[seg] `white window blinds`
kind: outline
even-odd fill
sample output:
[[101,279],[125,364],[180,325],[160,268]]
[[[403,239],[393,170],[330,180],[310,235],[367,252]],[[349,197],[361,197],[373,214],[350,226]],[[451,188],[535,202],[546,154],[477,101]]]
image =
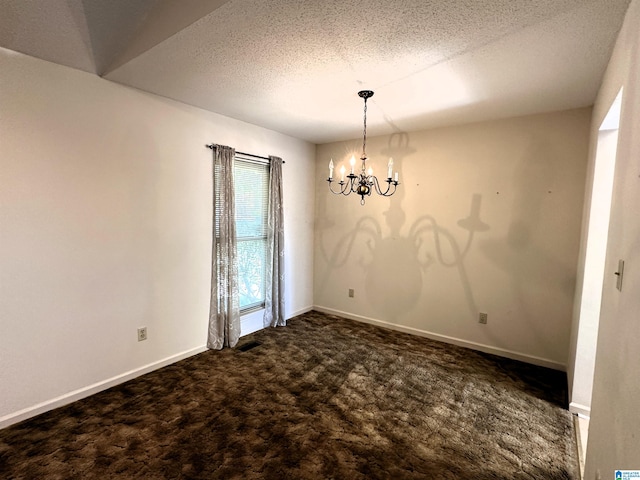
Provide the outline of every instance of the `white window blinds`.
[[[234,173],[237,247],[239,300],[241,312],[264,306],[267,245],[268,176],[269,170],[268,162],[259,162],[236,155]],[[216,211],[216,235],[218,235],[218,221],[220,212]],[[216,182],[220,176],[216,175]]]

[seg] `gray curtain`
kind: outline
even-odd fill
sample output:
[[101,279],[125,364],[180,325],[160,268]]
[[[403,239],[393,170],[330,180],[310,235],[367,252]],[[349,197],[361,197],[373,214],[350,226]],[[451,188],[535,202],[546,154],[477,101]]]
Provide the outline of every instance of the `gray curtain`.
[[270,156],[269,183],[268,228],[267,259],[266,279],[265,310],[263,320],[265,327],[286,326],[284,315],[284,235],[282,181],[282,158]]
[[235,202],[233,173],[235,150],[230,147],[213,145],[213,237],[211,294],[210,311],[207,346],[212,349],[219,349],[236,346],[240,335],[240,321],[238,287],[237,249],[235,218]]

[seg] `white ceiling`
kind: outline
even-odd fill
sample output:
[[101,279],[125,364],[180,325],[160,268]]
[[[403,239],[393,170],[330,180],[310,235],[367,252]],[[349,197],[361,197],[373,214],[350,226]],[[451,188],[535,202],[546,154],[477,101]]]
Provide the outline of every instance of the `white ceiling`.
[[375,135],[586,106],[593,102],[629,0],[134,0],[0,0],[0,46],[99,75],[107,79],[317,143],[357,138],[362,132],[362,100],[355,94],[362,89],[375,90],[375,95],[368,103],[368,135]]

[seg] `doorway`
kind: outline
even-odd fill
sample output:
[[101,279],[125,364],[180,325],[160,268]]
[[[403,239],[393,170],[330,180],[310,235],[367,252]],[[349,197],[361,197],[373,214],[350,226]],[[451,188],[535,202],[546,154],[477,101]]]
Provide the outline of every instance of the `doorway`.
[[588,218],[588,223],[582,291],[579,301],[579,315],[575,359],[573,367],[573,381],[571,387],[571,398],[570,411],[578,416],[578,441],[582,464],[588,441],[588,425],[590,412],[602,294],[605,271],[605,265],[617,149],[623,89],[621,89],[612,104],[599,129],[597,141],[595,161]]

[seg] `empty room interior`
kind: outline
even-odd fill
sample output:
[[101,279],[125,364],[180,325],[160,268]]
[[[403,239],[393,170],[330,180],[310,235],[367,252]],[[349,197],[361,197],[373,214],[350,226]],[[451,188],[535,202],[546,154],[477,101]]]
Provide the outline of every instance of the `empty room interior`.
[[[0,471],[7,478],[35,478],[53,467],[51,478],[145,478],[525,478],[610,479],[618,471],[640,471],[640,216],[640,0],[328,1],[174,0],[1,0],[0,5]],[[85,429],[89,411],[113,412],[176,381],[159,409],[177,420],[187,441],[206,445],[204,430],[228,428],[200,457],[169,453],[166,442],[147,446],[129,416],[100,422],[127,426],[130,435],[110,436],[120,454],[80,433],[64,438],[75,448],[57,447],[30,466],[17,459],[21,438],[40,438],[72,421]],[[227,409],[218,392],[237,389],[251,406],[248,420],[240,416],[246,406]],[[282,420],[258,424],[269,396],[279,400]],[[134,448],[146,461],[116,468],[112,460]],[[214,421],[203,420],[189,406],[218,402]],[[267,265],[253,269],[248,245],[260,245]],[[225,191],[235,184],[235,214],[224,215]],[[519,426],[497,431],[503,414],[518,419]],[[537,431],[556,433],[562,420],[562,448]],[[527,386],[512,399],[500,389],[512,383]],[[226,257],[226,226],[232,224],[234,253]],[[240,232],[254,227],[259,217],[265,235]],[[87,456],[83,469],[72,462],[75,452]],[[226,272],[239,270],[241,282],[224,280]],[[122,407],[100,406],[118,394]],[[161,432],[172,421],[149,419]],[[43,444],[29,440],[35,457]],[[185,398],[201,382],[202,392]],[[261,213],[250,202],[260,197]]]

